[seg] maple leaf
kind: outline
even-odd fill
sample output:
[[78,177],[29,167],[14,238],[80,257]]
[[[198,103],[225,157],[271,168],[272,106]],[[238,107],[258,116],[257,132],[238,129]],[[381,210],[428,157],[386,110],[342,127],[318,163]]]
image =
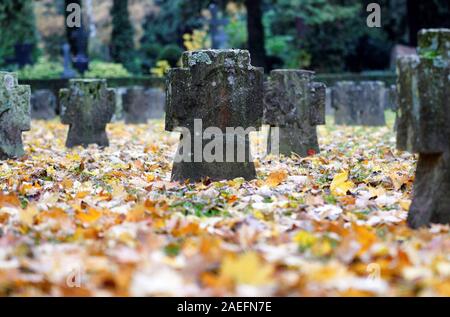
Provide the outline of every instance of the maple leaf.
[[274,281],[272,280],[273,268],[271,265],[263,263],[257,253],[253,252],[249,252],[239,256],[236,258],[232,256],[228,256],[223,260],[220,272],[222,277],[230,279],[237,284],[258,286],[270,284]]
[[269,186],[271,187],[275,187],[277,186],[287,179],[288,175],[288,173],[287,172],[283,170],[278,170],[280,171],[277,171],[270,173],[265,183]]
[[330,186],[331,193],[335,196],[345,196],[349,190],[353,189],[356,185],[351,181],[349,179],[349,175],[348,171],[345,171],[341,173],[336,175],[335,176]]

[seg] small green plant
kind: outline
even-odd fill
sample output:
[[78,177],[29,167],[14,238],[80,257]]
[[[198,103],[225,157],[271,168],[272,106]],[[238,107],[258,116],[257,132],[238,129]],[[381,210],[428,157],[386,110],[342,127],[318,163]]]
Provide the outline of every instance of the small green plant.
[[89,69],[85,74],[85,78],[122,78],[131,76],[130,72],[121,64],[103,62],[101,61],[94,61],[90,64]]

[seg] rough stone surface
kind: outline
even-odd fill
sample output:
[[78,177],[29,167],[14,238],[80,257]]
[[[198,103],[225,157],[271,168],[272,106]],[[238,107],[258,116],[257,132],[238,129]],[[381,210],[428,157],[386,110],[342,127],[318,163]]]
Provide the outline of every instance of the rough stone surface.
[[0,72],[0,160],[22,157],[25,154],[22,139],[22,131],[29,131],[31,127],[30,106],[31,91],[29,86],[18,85],[17,74],[14,73]]
[[[224,156],[230,155],[225,145],[230,138],[236,135],[226,133],[226,128],[259,128],[262,122],[263,112],[263,69],[251,67],[249,51],[241,50],[204,50],[184,53],[182,59],[182,67],[169,71],[167,78],[166,119],[166,131],[175,131],[179,128],[184,128],[194,135],[194,120],[202,119],[202,131],[211,127],[219,128],[222,133],[219,137],[224,139]],[[250,155],[245,155],[245,159],[242,163],[235,160],[231,162],[185,162],[175,162],[173,167],[172,176],[173,181],[184,181],[188,180],[192,182],[207,178],[214,180],[224,180],[242,177],[248,180],[256,178],[256,170]],[[244,148],[246,154],[250,153],[249,134],[230,145],[236,155],[238,148]],[[192,136],[190,157],[194,157],[194,138]],[[201,148],[205,148],[207,141],[203,140]],[[177,153],[183,152],[181,142]]]
[[433,29],[431,30],[424,30],[419,33],[419,56],[409,56],[399,59],[397,67],[398,77],[399,106],[398,113],[397,149],[419,153],[419,158],[414,187],[414,195],[409,214],[408,223],[414,228],[425,226],[431,223],[450,223],[450,80],[450,29]]
[[[265,84],[264,109],[264,123],[274,127],[279,127],[279,153],[289,156],[294,153],[302,156],[306,156],[320,152],[317,135],[316,125],[325,124],[325,112],[326,86],[320,83],[314,82],[314,73],[309,71],[299,70],[275,70],[271,72],[270,80]],[[268,139],[268,147],[269,151],[273,150],[272,140],[277,139],[274,137],[275,129],[271,129],[271,134]]]
[[127,90],[123,97],[123,105],[125,116],[125,123],[138,124],[147,123],[149,119],[158,119],[163,118],[164,114],[165,93],[162,90],[154,88],[147,89],[143,87],[132,87]]
[[350,81],[345,81],[343,82],[338,82],[333,89],[333,108],[335,108],[335,123],[339,125],[351,125],[374,126],[383,126],[386,124],[384,112],[385,96],[385,86],[383,82],[371,82],[369,81],[357,83]]
[[44,120],[48,120],[52,119],[56,117],[57,103],[57,99],[54,93],[50,90],[38,90],[33,92],[31,96],[31,116],[33,119]]
[[109,141],[105,130],[107,125],[111,120],[115,110],[115,90],[107,88],[106,80],[82,79],[70,80],[69,89],[63,89],[60,91],[61,117],[62,123],[70,125],[66,145],[68,147],[82,146],[86,147],[90,144],[96,144],[103,147],[109,145]]

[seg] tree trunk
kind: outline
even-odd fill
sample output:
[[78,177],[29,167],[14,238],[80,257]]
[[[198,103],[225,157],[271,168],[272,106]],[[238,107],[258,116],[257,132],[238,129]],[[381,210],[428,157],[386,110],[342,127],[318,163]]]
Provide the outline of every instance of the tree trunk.
[[263,22],[263,17],[261,5],[262,5],[262,0],[246,0],[245,3],[247,10],[248,43],[248,47],[251,55],[252,64],[258,67],[266,67],[266,59],[265,42]]
[[416,47],[417,45],[417,35],[420,29],[419,15],[420,13],[420,4],[418,0],[407,0],[407,14],[409,34],[409,44],[412,46]]

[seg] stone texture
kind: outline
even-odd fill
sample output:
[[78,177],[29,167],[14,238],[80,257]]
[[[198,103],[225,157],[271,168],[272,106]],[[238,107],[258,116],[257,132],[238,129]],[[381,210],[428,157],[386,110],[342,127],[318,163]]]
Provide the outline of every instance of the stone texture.
[[22,136],[22,132],[31,130],[31,119],[30,115],[31,109],[30,105],[31,91],[29,86],[18,85],[17,73],[0,72],[0,160],[22,157],[25,153],[23,147]]
[[385,86],[383,82],[372,82],[368,81],[357,83],[350,81],[346,81],[342,82],[338,82],[333,89],[333,94],[332,98],[333,102],[333,108],[335,108],[335,123],[339,125],[383,126],[386,124],[384,112],[385,95]]
[[408,223],[414,228],[425,226],[431,223],[450,223],[450,80],[450,29],[432,29],[419,32],[419,56],[409,56],[400,58],[397,65],[399,102],[398,116],[397,149],[419,153],[419,159],[414,186],[413,199],[409,214]]
[[[326,86],[320,83],[314,82],[314,73],[309,71],[299,70],[275,70],[271,72],[270,80],[265,84],[264,109],[264,123],[274,127],[279,127],[279,153],[289,156],[294,153],[302,156],[306,156],[320,152],[317,135],[316,125],[325,124],[325,112]],[[278,132],[272,128],[268,140],[268,150],[272,152],[273,148],[272,140],[276,140],[274,133]]]
[[384,101],[385,106],[385,110],[388,110],[397,111],[398,106],[397,99],[397,86],[395,85],[391,85],[390,87],[386,88],[385,92]]
[[115,92],[115,110],[111,122],[118,122],[124,120],[124,114],[123,101],[123,97],[127,91],[127,87],[117,87],[119,88],[114,88]]
[[109,141],[105,130],[107,125],[111,120],[115,110],[115,90],[107,88],[106,80],[88,79],[77,79],[69,81],[69,89],[62,89],[60,92],[61,116],[62,123],[69,125],[69,131],[66,143],[67,147],[81,146],[86,147],[90,144],[96,144],[103,147],[109,145]]
[[[241,127],[245,129],[253,127],[257,128],[261,127],[263,112],[263,69],[251,67],[249,51],[241,50],[204,50],[184,53],[182,59],[182,67],[170,70],[167,77],[166,131],[175,131],[179,128],[185,128],[194,136],[194,120],[202,119],[202,126],[201,131],[211,127],[217,127],[222,133],[219,137],[223,139],[224,149],[224,156],[232,156],[227,151],[226,143],[231,139],[235,138],[235,134],[226,132],[226,128],[232,128]],[[214,180],[224,180],[242,177],[248,180],[256,178],[256,170],[250,155],[250,144],[248,134],[230,145],[235,155],[240,147],[245,149],[245,158],[242,162],[235,159],[230,162],[207,162],[203,160],[196,162],[183,161],[174,163],[172,174],[172,181],[184,181],[189,180],[193,182],[206,178]],[[189,157],[194,157],[195,138],[191,137]],[[177,153],[183,152],[183,147],[181,143]],[[203,140],[201,149],[205,148],[207,142]],[[180,137],[180,142],[187,142]]]
[[165,95],[163,91],[155,88],[131,87],[126,92],[123,97],[123,105],[125,116],[125,122],[129,124],[140,124],[147,123],[149,119],[159,119],[164,117],[164,111]]
[[33,119],[44,120],[48,120],[52,119],[56,117],[57,105],[57,99],[54,93],[50,90],[38,90],[33,92],[31,96],[31,116]]

